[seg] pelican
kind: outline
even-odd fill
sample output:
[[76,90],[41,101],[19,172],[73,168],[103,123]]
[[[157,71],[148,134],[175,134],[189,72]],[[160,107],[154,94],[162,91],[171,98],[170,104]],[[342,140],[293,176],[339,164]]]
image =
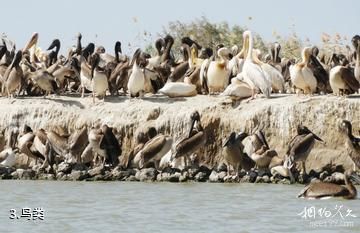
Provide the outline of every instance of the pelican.
[[310,56],[312,51],[312,47],[305,47],[302,51],[301,55],[302,57],[302,62],[296,64],[292,66],[290,66],[290,75],[292,83],[296,88],[301,89],[304,93],[305,94],[312,94],[316,91],[317,85],[317,81],[313,73],[309,67],[308,66]]
[[56,63],[58,59],[58,55],[60,48],[61,44],[59,39],[54,39],[47,50],[51,50],[55,48],[55,50],[50,52],[48,55],[47,63],[47,67],[49,67],[55,63]]
[[29,71],[28,76],[41,90],[45,91],[45,93],[44,97],[50,94],[51,93],[58,93],[58,87],[56,82],[54,78],[48,71],[41,69],[38,70],[34,72],[30,72]]
[[271,81],[272,89],[273,92],[283,93],[284,92],[285,84],[284,78],[280,71],[271,65],[263,62],[258,58],[260,50],[254,50],[253,57],[253,61],[260,66],[264,73],[264,74],[268,76]]
[[297,135],[293,138],[290,140],[288,148],[286,154],[286,160],[290,160],[287,162],[290,164],[297,161],[301,161],[302,169],[302,174],[306,174],[305,166],[305,162],[313,147],[315,143],[315,140],[322,142],[324,141],[311,131],[305,126],[301,125],[298,125],[297,130]]
[[26,155],[30,158],[34,159],[36,162],[38,158],[42,159],[45,163],[45,156],[33,149],[33,143],[35,136],[35,135],[30,127],[26,126],[25,127],[24,133],[18,140],[18,146],[20,153],[22,153]]
[[155,69],[153,68],[161,64],[162,49],[165,45],[165,42],[163,38],[160,38],[155,41],[155,48],[157,52],[157,55],[152,57],[148,59],[148,63],[146,67],[146,68],[151,69]]
[[354,170],[357,170],[355,169],[356,167],[360,168],[360,137],[355,137],[352,133],[352,126],[351,122],[347,120],[343,120],[341,123],[340,128],[342,132],[346,135],[346,142],[347,152],[351,159],[353,160],[354,164]]
[[255,162],[257,168],[268,168],[270,163],[273,158],[273,157],[278,156],[277,155],[276,151],[270,149],[265,137],[264,133],[261,129],[254,134],[250,137],[249,137],[251,144],[250,148],[249,149],[249,144],[246,145],[247,148],[243,148],[248,152],[249,157]]
[[243,146],[241,142],[244,138],[248,136],[245,132],[240,132],[237,136],[235,132],[232,132],[229,137],[225,142],[223,146],[223,150],[222,153],[224,157],[225,163],[227,167],[228,176],[230,176],[230,169],[232,165],[234,172],[235,170],[235,176],[237,177],[239,173],[239,168],[243,167],[242,166],[242,162],[244,155],[242,149],[243,151]]
[[[101,129],[98,129],[94,127],[92,127],[89,132],[88,137],[89,143],[87,147],[85,149],[81,156],[82,162],[86,163],[91,161],[94,156],[93,155],[93,153],[95,153],[103,159],[102,162],[102,166],[106,166],[105,165],[107,158],[108,160],[106,150],[100,148],[100,144],[104,136]],[[92,155],[92,156],[89,156],[88,153]],[[88,155],[89,157],[89,158],[87,157]]]
[[69,141],[69,150],[71,157],[76,158],[76,160],[79,164],[81,161],[81,154],[89,143],[88,137],[87,128],[85,125],[81,130],[74,133],[72,135]]
[[345,186],[340,185],[331,183],[317,182],[315,182],[311,183],[304,188],[298,195],[298,197],[309,198],[315,199],[322,198],[341,197],[345,199],[355,199],[357,195],[357,191],[350,179],[351,178],[360,183],[360,178],[356,175],[349,172],[344,173]]
[[228,68],[230,50],[224,47],[218,50],[217,53],[220,60],[207,62],[207,61],[203,62],[201,66],[200,75],[200,81],[203,85],[205,81],[210,94],[223,92],[226,87],[229,83],[230,70]]
[[243,67],[242,74],[244,78],[244,81],[248,83],[251,86],[252,90],[252,94],[251,99],[255,98],[255,93],[259,90],[268,98],[270,97],[271,89],[271,82],[269,78],[263,71],[260,66],[255,63],[254,62],[252,57],[253,45],[253,39],[251,31],[246,31],[243,33],[243,37],[246,51],[245,54],[247,54],[246,57]]
[[197,95],[196,87],[195,85],[181,82],[167,82],[158,92],[167,96],[172,97],[186,97],[193,96]]
[[16,158],[15,151],[11,148],[7,148],[0,152],[0,157],[3,158],[3,159],[0,164],[0,166],[7,167],[13,167],[16,163]]
[[351,94],[357,91],[360,87],[360,85],[358,81],[355,77],[352,70],[348,67],[339,65],[340,66],[336,66],[330,70],[330,85],[333,91],[333,93],[338,95],[348,93],[346,94]]
[[281,72],[282,71],[281,62],[281,58],[279,56],[281,48],[281,45],[277,42],[275,42],[270,48],[270,58],[269,64],[270,64],[274,67]]
[[140,151],[135,155],[134,162],[141,169],[151,162],[154,162],[156,170],[157,169],[159,168],[159,164],[162,157],[171,150],[171,148],[173,141],[172,137],[170,136],[159,134],[148,141]]
[[113,132],[113,128],[109,127],[109,126],[105,124],[101,126],[102,134],[104,135],[100,143],[100,149],[105,150],[106,154],[106,156],[108,159],[110,164],[115,167],[119,164],[119,158],[118,158],[121,154],[121,148],[118,140],[115,136]]
[[97,95],[103,97],[104,102],[105,100],[106,92],[109,88],[108,83],[108,79],[105,71],[98,67],[100,61],[100,57],[96,52],[93,57],[93,63],[91,69],[91,76],[92,78],[91,83],[92,89],[93,103],[95,103],[95,95]]
[[91,65],[87,62],[87,59],[91,53],[91,50],[93,50],[95,45],[93,43],[89,43],[89,45],[83,50],[81,55],[80,56],[80,68],[81,94],[82,99],[84,96],[85,90],[93,91],[92,90],[92,81],[91,83],[92,77],[92,69]]
[[126,162],[127,166],[126,167],[131,164],[134,167],[138,167],[140,159],[140,157],[139,155],[135,162],[134,160],[135,156],[139,154],[140,155],[139,153],[143,148],[146,143],[157,135],[157,130],[153,127],[149,127],[151,128],[148,128],[147,132],[139,132],[136,137],[136,145],[128,157],[128,159]]
[[[172,155],[172,160],[184,156],[189,160],[190,155],[194,153],[203,146],[205,145],[206,141],[206,134],[203,129],[201,125],[200,119],[200,115],[197,110],[191,114],[191,117],[190,117],[192,121],[189,133],[185,138],[181,140],[176,144],[174,153]],[[187,164],[185,164],[186,168]]]
[[241,73],[237,75],[237,77],[231,79],[231,84],[227,86],[223,93],[220,95],[228,96],[232,98],[233,99],[238,99],[247,98],[252,96],[252,89],[249,84],[243,81],[240,81],[238,77],[242,74]]
[[352,38],[352,43],[356,51],[356,57],[354,71],[355,77],[360,84],[360,37],[357,35]]
[[15,56],[12,62],[5,72],[3,79],[4,81],[2,88],[2,90],[3,96],[6,92],[7,97],[12,97],[15,91],[19,89],[23,78],[23,71],[19,64],[22,58],[22,52],[18,51]]
[[132,97],[143,96],[145,89],[145,76],[142,68],[141,68],[139,63],[140,61],[141,50],[137,49],[134,54],[131,61],[130,65],[132,66],[132,72],[129,78],[128,82],[127,87],[130,93],[130,97]]

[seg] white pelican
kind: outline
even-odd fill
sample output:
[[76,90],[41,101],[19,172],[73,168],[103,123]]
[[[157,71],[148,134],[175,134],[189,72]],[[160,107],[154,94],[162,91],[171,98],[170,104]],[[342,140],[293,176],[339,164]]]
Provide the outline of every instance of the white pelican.
[[246,58],[244,63],[243,68],[242,74],[244,78],[244,81],[248,83],[251,86],[252,90],[252,94],[251,98],[252,100],[255,96],[256,92],[259,90],[268,98],[270,97],[271,91],[271,82],[269,79],[262,70],[260,66],[255,63],[254,62],[252,57],[253,45],[253,39],[251,31],[245,31],[243,34],[244,44],[245,42],[246,54]]
[[259,65],[265,74],[266,75],[270,78],[271,82],[272,90],[274,92],[278,92],[283,93],[284,91],[285,83],[284,78],[280,71],[271,65],[263,62],[258,58],[260,50],[254,50],[253,55],[253,59],[255,63]]
[[302,51],[302,62],[296,64],[292,66],[290,66],[290,75],[292,84],[297,88],[303,90],[304,94],[311,94],[315,92],[316,90],[317,85],[317,81],[313,73],[309,67],[308,66],[309,59],[312,51],[312,47],[305,47]]
[[167,82],[158,92],[165,95],[166,95],[170,97],[185,97],[194,96],[197,94],[196,87],[195,85],[181,82]]
[[128,84],[127,86],[130,93],[130,97],[132,97],[143,96],[145,89],[145,76],[143,70],[139,65],[139,58],[141,54],[141,50],[137,49],[134,54],[132,60],[130,64],[132,65],[132,72],[130,76],[129,77]]
[[16,163],[16,158],[15,153],[12,148],[7,148],[0,152],[0,157],[4,158],[4,159],[0,164],[0,166],[9,167],[13,167]]

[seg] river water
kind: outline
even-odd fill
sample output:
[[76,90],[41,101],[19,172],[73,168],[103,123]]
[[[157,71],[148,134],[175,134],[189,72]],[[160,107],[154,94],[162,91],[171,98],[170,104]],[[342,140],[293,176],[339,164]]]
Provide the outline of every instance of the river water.
[[[303,232],[360,232],[360,200],[345,200],[341,199],[313,200],[297,199],[296,194],[304,187],[299,185],[247,184],[180,183],[95,182],[26,181],[12,181],[0,181],[0,232],[59,232],[63,233],[74,232],[95,232],[99,233],[112,232],[147,232],[160,233],[177,232],[181,233],[198,232]],[[28,220],[20,215],[23,208],[30,208],[30,213],[34,213],[33,218],[39,217],[34,209],[43,208],[44,220]],[[10,209],[15,209],[17,218],[11,219]]]

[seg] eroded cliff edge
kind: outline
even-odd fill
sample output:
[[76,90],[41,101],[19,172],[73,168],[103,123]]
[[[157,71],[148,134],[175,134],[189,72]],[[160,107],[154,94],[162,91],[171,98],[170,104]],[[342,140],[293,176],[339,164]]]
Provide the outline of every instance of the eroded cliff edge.
[[360,125],[360,95],[355,95],[348,97],[322,96],[304,97],[293,95],[276,95],[270,99],[261,98],[248,102],[233,102],[228,98],[220,96],[198,96],[187,98],[176,98],[172,99],[162,96],[153,96],[140,99],[130,99],[126,97],[108,97],[105,103],[98,101],[94,105],[90,97],[85,98],[64,96],[44,98],[40,97],[33,98],[27,97],[15,99],[0,99],[0,108],[3,112],[0,116],[0,129],[12,126],[22,127],[24,123],[35,129],[41,128],[48,129],[58,125],[65,128],[71,133],[85,125],[90,126],[97,123],[105,123],[114,128],[117,136],[122,145],[122,156],[127,156],[134,147],[135,141],[134,135],[150,126],[155,126],[160,132],[171,135],[176,140],[189,129],[189,116],[195,110],[200,111],[202,124],[208,134],[208,142],[206,147],[199,152],[202,163],[212,168],[221,161],[221,144],[231,131],[245,131],[251,133],[256,128],[264,129],[270,146],[283,156],[286,150],[288,141],[296,134],[296,126],[301,123],[305,125],[324,140],[326,144],[316,144],[307,161],[306,165],[308,172],[311,168],[317,171],[328,164],[342,164],[346,169],[353,166],[351,159],[347,156],[344,144],[345,139],[338,129],[339,120],[347,119],[353,122],[354,132],[358,132]]

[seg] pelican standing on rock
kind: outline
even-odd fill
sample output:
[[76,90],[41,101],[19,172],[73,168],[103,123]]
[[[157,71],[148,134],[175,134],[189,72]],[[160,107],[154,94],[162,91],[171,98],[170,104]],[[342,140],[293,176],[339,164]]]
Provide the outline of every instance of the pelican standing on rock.
[[159,167],[159,163],[161,159],[165,154],[171,150],[171,145],[172,147],[173,140],[171,136],[159,134],[148,141],[144,146],[135,156],[134,160],[134,164],[137,164],[140,169],[141,169],[151,162],[154,162],[155,168],[158,169]]
[[340,126],[340,128],[342,131],[346,136],[346,145],[348,154],[353,161],[354,163],[354,172],[356,169],[356,167],[360,168],[360,137],[355,137],[352,132],[352,126],[351,122],[347,120],[343,120]]
[[330,80],[329,78],[331,88],[332,88],[334,94],[340,95],[341,94],[352,94],[356,92],[360,88],[360,84],[359,83],[356,79],[353,72],[350,67],[344,66],[339,66],[336,66],[330,70]]
[[174,153],[172,155],[172,160],[178,158],[182,156],[185,156],[185,168],[187,165],[187,160],[189,160],[190,155],[194,153],[200,148],[205,145],[206,141],[206,134],[203,129],[201,125],[200,119],[200,115],[198,111],[195,111],[195,112],[191,114],[191,121],[192,121],[190,129],[188,136],[181,140],[176,144]]
[[301,89],[304,93],[305,94],[312,94],[316,91],[317,85],[317,81],[313,73],[309,67],[308,66],[309,61],[311,53],[312,53],[312,47],[305,47],[302,51],[301,55],[302,57],[302,62],[296,64],[292,66],[290,66],[290,75],[292,83],[295,88]]
[[243,34],[243,40],[245,44],[245,50],[246,58],[243,67],[242,74],[244,78],[244,81],[248,83],[251,86],[252,90],[252,94],[251,99],[255,98],[255,93],[259,90],[268,98],[270,97],[271,89],[271,81],[268,76],[264,73],[260,66],[255,63],[254,62],[252,57],[253,45],[253,37],[251,31],[245,31]]
[[229,137],[226,141],[223,146],[223,154],[225,163],[227,166],[227,171],[229,176],[230,174],[231,167],[232,165],[234,172],[235,170],[235,176],[238,176],[239,172],[239,168],[240,170],[242,166],[242,161],[244,156],[243,151],[243,146],[241,142],[244,138],[248,136],[245,132],[240,132],[237,136],[235,132],[232,132]]
[[307,174],[306,173],[305,166],[305,162],[313,147],[315,143],[315,140],[322,142],[324,141],[311,131],[305,126],[301,125],[300,124],[297,128],[297,134],[289,143],[288,149],[286,153],[286,160],[290,160],[287,162],[290,164],[297,161],[301,161],[303,175]]

